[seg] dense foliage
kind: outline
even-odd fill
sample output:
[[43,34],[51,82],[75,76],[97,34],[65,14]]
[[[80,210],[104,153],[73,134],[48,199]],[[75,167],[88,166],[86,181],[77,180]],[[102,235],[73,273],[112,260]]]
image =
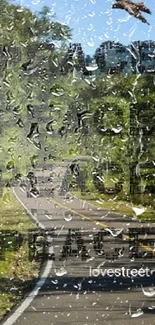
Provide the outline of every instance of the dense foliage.
[[3,178],[11,178],[18,172],[25,174],[29,168],[34,168],[39,164],[49,163],[55,157],[75,156],[81,154],[87,155],[92,157],[87,173],[86,187],[89,191],[93,186],[106,195],[117,194],[119,198],[128,199],[133,195],[155,192],[154,177],[154,162],[155,152],[153,144],[154,132],[154,118],[155,88],[152,76],[132,75],[128,77],[121,74],[111,75],[102,75],[95,79],[91,79],[87,76],[81,76],[76,69],[77,63],[75,57],[72,61],[67,58],[67,47],[66,42],[71,36],[71,29],[67,26],[63,25],[48,17],[49,10],[46,6],[38,16],[29,10],[9,3],[4,0],[0,5],[1,30],[0,35],[0,53],[1,57],[0,78],[0,90],[1,100],[0,104],[1,122],[0,126],[1,140],[1,155],[0,162],[3,173]]

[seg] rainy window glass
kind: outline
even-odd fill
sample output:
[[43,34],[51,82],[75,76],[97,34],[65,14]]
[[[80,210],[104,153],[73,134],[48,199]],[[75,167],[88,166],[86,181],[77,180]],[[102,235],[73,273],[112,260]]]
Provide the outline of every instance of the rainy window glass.
[[155,5],[153,0],[141,2],[126,0],[59,0],[55,1],[43,0],[0,0],[0,324],[7,325],[66,325],[151,325],[155,324],[155,184]]

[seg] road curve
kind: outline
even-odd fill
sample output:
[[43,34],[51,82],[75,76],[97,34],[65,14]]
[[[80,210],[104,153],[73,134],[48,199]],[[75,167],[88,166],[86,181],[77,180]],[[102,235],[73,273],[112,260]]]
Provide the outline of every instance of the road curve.
[[[14,188],[15,194],[32,218],[43,228],[50,228],[54,229],[53,244],[55,255],[55,261],[51,262],[50,270],[36,294],[27,306],[20,314],[18,308],[12,316],[9,316],[2,323],[5,325],[26,325],[42,324],[51,325],[67,324],[72,325],[99,325],[103,324],[110,325],[153,325],[155,309],[154,302],[154,295],[149,296],[149,288],[154,285],[155,279],[154,273],[143,276],[130,276],[122,274],[118,276],[110,276],[106,273],[109,268],[113,270],[122,268],[126,269],[153,268],[153,260],[138,260],[129,258],[128,249],[129,241],[113,236],[104,236],[104,247],[109,257],[105,258],[102,254],[96,254],[93,239],[99,233],[101,228],[123,228],[124,230],[130,227],[146,227],[148,224],[142,224],[138,221],[103,209],[98,208],[82,200],[77,199],[62,191],[62,182],[66,176],[67,168],[66,162],[63,162],[59,165],[55,166],[52,171],[38,171],[36,175],[39,181],[39,186],[41,190],[42,196],[36,197],[27,197],[27,194],[19,187]],[[69,230],[73,239],[73,252],[77,245],[74,241],[74,233],[79,233],[83,241],[88,256],[86,260],[82,260],[82,252],[77,256],[68,256],[67,260],[63,258],[62,252],[65,252],[65,243]],[[52,172],[53,174],[52,184],[56,188],[54,197],[47,197],[46,194],[50,184],[47,180]],[[117,258],[112,258],[116,248],[120,248],[120,253],[123,246],[125,252]]]

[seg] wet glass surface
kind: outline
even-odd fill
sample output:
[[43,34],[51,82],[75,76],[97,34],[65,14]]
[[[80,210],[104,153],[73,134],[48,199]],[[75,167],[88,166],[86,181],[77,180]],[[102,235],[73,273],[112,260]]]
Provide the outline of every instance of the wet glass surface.
[[28,0],[14,1],[0,0],[0,7],[0,255],[0,323],[6,325],[42,324],[51,325],[67,324],[72,325],[153,325],[155,310],[154,298],[155,294],[155,151],[154,147],[155,131],[155,52],[154,29],[155,5],[148,0],[138,3],[128,0],[104,1],[98,0],[68,1]]

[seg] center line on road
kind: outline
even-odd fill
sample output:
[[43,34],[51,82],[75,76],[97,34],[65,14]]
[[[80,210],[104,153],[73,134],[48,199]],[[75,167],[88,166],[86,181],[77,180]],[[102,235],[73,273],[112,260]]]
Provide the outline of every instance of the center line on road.
[[[28,296],[22,303],[8,319],[1,324],[6,325],[13,325],[17,320],[29,306],[32,302],[34,298],[38,295],[39,290],[41,289],[45,282],[50,272],[52,267],[53,261],[49,260],[46,264],[44,271],[34,288]],[[82,218],[83,219],[88,220],[101,227],[105,229],[111,229],[107,225],[101,222],[96,221],[91,217],[86,216],[74,210],[67,207],[53,199],[48,200],[61,207],[62,209],[70,212]],[[37,218],[32,215],[32,214],[24,204],[19,198],[15,191],[13,187],[13,192],[17,199],[25,209],[33,218],[36,223],[37,219]],[[141,244],[140,243],[140,247],[144,248],[147,251],[155,252],[152,248],[152,247]],[[129,235],[122,234],[122,235],[125,239],[129,239]],[[41,228],[45,228],[43,224],[40,223]],[[46,215],[49,219],[53,219],[52,218]],[[62,227],[61,230],[63,229]]]
[[[109,226],[101,222],[96,221],[91,217],[86,216],[74,210],[67,207],[53,199],[49,199],[48,201],[58,205],[59,206],[63,209],[72,213],[76,215],[81,217],[83,219],[88,220],[95,224],[100,226],[105,229],[110,229],[110,227],[107,227]],[[149,252],[153,252],[154,255],[155,253],[154,249],[150,246],[144,245],[141,243],[139,243],[140,247],[144,249]],[[122,234],[122,237],[125,239],[129,239],[130,237],[128,235],[124,234]]]
[[54,203],[55,204],[56,204],[65,210],[77,215],[84,219],[88,220],[94,223],[94,224],[102,226],[104,228],[108,228],[108,226],[103,223],[96,221],[91,217],[86,216],[76,211],[65,206],[58,202],[53,199],[49,199],[49,201]]

